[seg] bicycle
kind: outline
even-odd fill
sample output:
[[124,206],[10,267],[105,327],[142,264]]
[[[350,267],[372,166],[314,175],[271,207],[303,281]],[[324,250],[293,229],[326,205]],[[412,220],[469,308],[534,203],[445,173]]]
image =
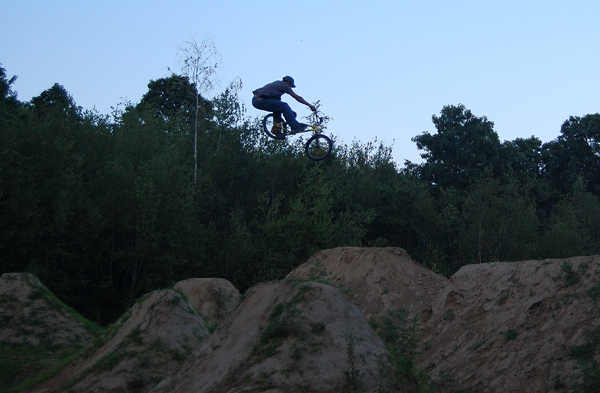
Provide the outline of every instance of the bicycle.
[[[313,136],[309,138],[305,145],[305,152],[309,159],[316,161],[321,161],[328,157],[332,150],[333,144],[331,138],[323,134],[326,122],[330,119],[325,116],[320,116],[315,112],[307,118],[313,121],[301,132],[314,132]],[[295,135],[299,133],[293,132],[287,122],[278,123],[278,127],[274,128],[273,113],[269,113],[263,119],[263,130],[272,139],[284,140],[289,136]]]

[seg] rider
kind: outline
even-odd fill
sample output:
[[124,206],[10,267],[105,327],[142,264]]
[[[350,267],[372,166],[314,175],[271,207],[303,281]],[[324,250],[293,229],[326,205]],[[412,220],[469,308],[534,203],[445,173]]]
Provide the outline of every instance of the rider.
[[276,135],[279,133],[282,113],[290,127],[293,133],[302,132],[307,128],[307,124],[299,123],[296,119],[297,115],[290,107],[287,103],[281,101],[281,96],[286,93],[290,95],[299,102],[309,107],[312,111],[316,110],[315,106],[309,103],[300,96],[293,92],[292,88],[295,88],[294,79],[289,76],[285,76],[282,80],[273,82],[253,91],[254,96],[252,100],[252,105],[258,109],[273,112],[273,118],[274,122],[273,131]]

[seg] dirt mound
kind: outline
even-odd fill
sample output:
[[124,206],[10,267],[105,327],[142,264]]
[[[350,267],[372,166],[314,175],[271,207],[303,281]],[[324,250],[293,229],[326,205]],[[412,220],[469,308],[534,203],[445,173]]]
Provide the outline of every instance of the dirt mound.
[[331,286],[318,283],[296,283],[283,281],[261,284],[251,289],[241,304],[188,360],[180,372],[163,381],[154,392],[230,392],[253,391],[341,391],[344,386],[358,381],[359,375],[361,384],[368,392],[377,386],[378,357],[384,353],[385,347],[358,309],[346,301],[340,291]]
[[424,323],[423,339],[428,349],[420,358],[419,364],[438,380],[443,392],[450,391],[457,386],[468,387],[483,392],[533,392],[566,391],[571,384],[574,371],[570,350],[573,346],[583,344],[585,332],[599,326],[597,298],[600,293],[600,257],[580,257],[560,260],[527,261],[515,263],[492,263],[465,266],[451,277],[451,282],[433,304],[430,313]]
[[352,303],[356,305],[367,318],[385,317],[388,312],[403,308],[412,313],[420,313],[429,308],[433,302],[449,283],[448,279],[425,268],[418,264],[401,248],[366,248],[345,247],[321,251],[315,255],[288,275],[288,279],[324,280],[339,288]]
[[[227,281],[215,279],[190,279],[178,283],[175,290],[156,291],[142,298],[109,333],[103,344],[95,346],[53,378],[31,391],[114,392],[285,392],[378,391],[411,392],[424,379],[415,370],[422,368],[433,379],[435,392],[567,392],[573,384],[574,368],[572,348],[585,342],[587,332],[600,327],[597,300],[600,296],[600,256],[512,263],[493,263],[465,266],[449,279],[423,268],[399,248],[338,248],[317,253],[284,280],[256,285],[240,300],[239,292]],[[21,284],[1,279],[2,300],[28,299],[27,280],[38,283],[32,275]],[[82,324],[66,321],[65,330],[70,336],[62,341],[85,337],[85,331],[69,330]],[[4,323],[1,331],[6,340],[15,340],[17,327]],[[5,321],[13,310],[7,306],[1,309],[0,320]]]
[[208,328],[198,313],[179,292],[172,290],[154,291],[141,299],[120,320],[110,331],[106,342],[97,348],[92,348],[87,355],[54,378],[35,390],[39,392],[53,391],[58,388],[75,392],[114,392],[134,390],[138,392],[150,391],[165,375],[177,369],[181,363],[199,344],[208,333]]
[[[70,346],[74,344],[85,344],[91,340],[92,334],[87,330],[83,320],[71,309],[58,300],[34,275],[26,273],[5,273],[0,278],[0,342],[7,344],[17,344],[31,346],[37,346],[43,343],[51,344],[57,347]],[[17,325],[20,329],[14,329]]]
[[459,390],[483,392],[533,392],[568,391],[574,375],[574,361],[570,355],[572,346],[583,344],[585,334],[600,325],[597,301],[600,296],[600,257],[580,257],[556,260],[525,261],[514,263],[489,263],[464,266],[448,280],[415,264],[403,250],[391,248],[379,249],[338,248],[319,252],[287,277],[311,279],[325,279],[340,287],[348,300],[354,303],[371,319],[381,318],[385,313],[402,308],[420,317],[420,353],[417,357],[417,366],[425,369],[436,383],[436,392],[454,392]]
[[219,322],[227,315],[236,308],[240,300],[240,293],[230,282],[224,279],[208,278],[194,278],[182,281],[175,284],[174,288],[181,291],[187,296],[190,303],[194,308],[198,310],[207,324],[209,324],[213,321]]
[[34,384],[48,371],[62,367],[73,359],[77,352],[90,343],[97,332],[94,326],[55,297],[34,275],[25,273],[5,273],[0,278],[0,390],[15,388],[21,389]]

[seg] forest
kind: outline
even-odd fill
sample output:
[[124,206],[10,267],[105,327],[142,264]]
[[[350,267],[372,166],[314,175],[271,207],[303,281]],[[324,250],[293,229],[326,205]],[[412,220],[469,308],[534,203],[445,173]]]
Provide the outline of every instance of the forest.
[[566,119],[556,139],[545,144],[534,136],[501,142],[490,119],[477,116],[462,104],[448,105],[432,117],[435,133],[423,132],[412,139],[422,153],[422,163],[404,162],[402,166],[392,160],[391,147],[374,141],[345,143],[337,136],[331,156],[318,163],[306,158],[301,139],[274,141],[261,134],[259,120],[247,117],[240,99],[241,81],[236,81],[212,98],[205,98],[194,78],[177,74],[151,81],[139,103],[118,103],[110,115],[78,107],[73,97],[58,83],[27,102],[21,102],[12,86],[17,79],[0,66],[0,273],[26,271],[36,274],[52,292],[86,317],[102,325],[113,323],[140,295],[190,277],[216,277],[228,279],[242,292],[257,283],[282,278],[318,250],[342,246],[377,247],[403,247],[417,263],[448,277],[464,265],[497,261],[503,262],[597,254],[600,250],[600,113]]

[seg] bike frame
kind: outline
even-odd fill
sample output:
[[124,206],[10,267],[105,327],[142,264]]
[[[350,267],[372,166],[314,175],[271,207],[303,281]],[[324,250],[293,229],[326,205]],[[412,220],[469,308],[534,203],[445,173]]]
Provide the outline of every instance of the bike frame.
[[314,124],[307,124],[307,128],[303,131],[297,132],[292,132],[287,122],[281,122],[282,128],[282,135],[288,136],[290,135],[294,135],[302,133],[312,132],[316,134],[320,134],[322,133],[324,129],[320,123]]

